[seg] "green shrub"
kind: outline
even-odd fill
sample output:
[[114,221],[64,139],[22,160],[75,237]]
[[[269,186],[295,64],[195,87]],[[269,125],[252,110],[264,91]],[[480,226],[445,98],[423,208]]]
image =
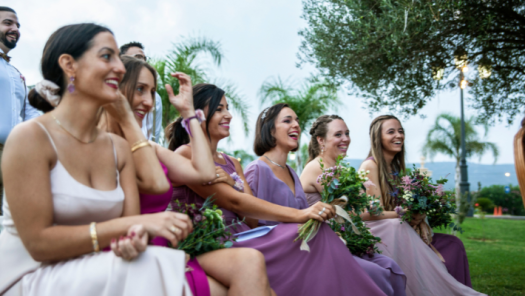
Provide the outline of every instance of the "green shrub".
[[481,209],[487,213],[491,213],[492,210],[493,212],[494,204],[491,199],[484,197],[479,197],[478,199],[477,197],[476,203]]
[[487,198],[491,200],[495,206],[501,206],[503,209],[503,214],[520,215],[525,215],[525,210],[521,196],[519,186],[514,186],[510,185],[511,193],[505,193],[505,185],[493,185],[482,188],[478,196]]

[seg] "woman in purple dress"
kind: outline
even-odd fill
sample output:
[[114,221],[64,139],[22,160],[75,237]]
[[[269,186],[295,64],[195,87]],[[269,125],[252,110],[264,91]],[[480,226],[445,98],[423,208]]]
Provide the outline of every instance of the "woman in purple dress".
[[[405,151],[404,146],[405,134],[400,122],[395,116],[386,115],[375,118],[370,125],[371,148],[369,158],[362,163],[360,170],[368,171],[368,177],[375,185],[367,188],[367,194],[379,197],[385,210],[379,217],[366,214],[361,215],[374,234],[382,239],[383,244],[377,245],[383,254],[392,258],[398,263],[407,276],[407,295],[482,295],[469,287],[470,283],[466,253],[462,243],[459,239],[449,235],[434,234],[432,242],[438,246],[438,250],[445,259],[445,265],[439,258],[433,250],[427,246],[411,226],[416,227],[425,219],[423,215],[415,215],[410,223],[399,223],[398,214],[393,210],[395,206],[390,194],[392,188],[388,180],[392,173],[401,171],[405,168],[404,155]],[[447,270],[451,271],[451,275]]]
[[[309,154],[308,162],[302,173],[300,178],[303,190],[306,192],[306,197],[308,204],[312,204],[320,200],[323,187],[317,181],[318,176],[322,174],[322,170],[320,164],[321,159],[325,167],[331,167],[335,166],[337,157],[341,155],[345,156],[350,143],[349,131],[343,119],[336,115],[323,115],[314,122],[310,130],[311,140],[308,148]],[[375,281],[384,290],[389,288],[389,295],[405,295],[406,277],[396,262],[385,255],[375,254],[373,256],[365,255],[361,258],[354,255],[356,259]],[[249,183],[250,182],[249,169],[247,169],[246,175]],[[267,152],[267,154],[271,153],[275,148]],[[322,145],[318,144],[322,141]]]
[[[237,180],[233,187],[224,181],[223,175],[217,173],[217,181],[213,181],[211,185],[195,184],[179,184],[174,189],[173,198],[182,202],[202,204],[205,198],[212,195],[217,205],[222,208],[227,224],[232,220],[244,217],[250,218],[249,223],[255,223],[254,219],[282,222],[266,235],[246,241],[234,243],[234,247],[249,247],[261,251],[265,257],[270,285],[278,295],[385,295],[358,264],[328,225],[323,223],[316,237],[310,243],[310,252],[300,250],[300,242],[294,242],[298,234],[298,224],[313,219],[324,221],[334,216],[333,208],[329,205],[318,202],[311,207],[302,209],[282,206],[254,197],[249,186],[241,186],[245,180],[241,165],[237,160],[217,151],[219,141],[229,136],[229,128],[232,117],[228,110],[228,106],[224,91],[213,85],[207,84],[194,85],[194,108],[202,108],[206,115],[206,121],[201,123],[202,129],[206,131],[214,161],[226,173],[234,176]],[[169,148],[188,158],[192,157],[193,140],[189,140],[178,120],[168,128]],[[242,223],[234,232],[238,232],[250,229],[248,225]],[[296,184],[298,191],[302,187]]]
[[[207,141],[196,119],[189,122],[193,130],[192,139],[196,144],[194,154],[201,156],[188,159],[145,139],[141,129],[144,116],[151,110],[154,102],[157,74],[153,67],[141,60],[131,57],[122,57],[126,72],[118,87],[124,96],[116,103],[107,107],[100,124],[113,132],[122,136],[132,145],[139,146],[142,142],[145,146],[132,152],[136,170],[136,177],[140,194],[140,208],[141,214],[164,212],[170,203],[173,191],[169,178],[183,182],[206,182],[216,175]],[[262,255],[256,251],[244,247],[244,249],[225,249],[207,253],[190,260],[187,264],[186,278],[194,296],[226,295],[229,290],[252,295],[271,295]],[[183,117],[188,118],[195,114],[192,101],[191,79],[183,73],[173,74],[180,82],[179,96],[174,96],[170,89],[170,101]],[[128,247],[126,237],[123,240],[112,244],[112,249],[118,254],[120,250]],[[149,244],[168,247],[168,240],[162,237],[154,237]],[[230,268],[222,268],[226,261]],[[173,229],[176,234],[181,230]],[[253,291],[254,287],[258,287],[257,291]]]

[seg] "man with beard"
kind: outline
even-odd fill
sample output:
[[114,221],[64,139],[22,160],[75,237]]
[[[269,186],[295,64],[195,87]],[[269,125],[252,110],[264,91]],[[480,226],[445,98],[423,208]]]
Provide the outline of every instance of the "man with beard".
[[[154,106],[149,113],[143,120],[142,130],[146,138],[154,141],[160,144],[163,144],[164,136],[164,132],[162,126],[162,101],[160,96],[157,92],[155,98]],[[144,46],[139,42],[130,42],[125,44],[120,47],[120,55],[134,57],[142,60],[147,61],[147,57],[144,51]]]
[[[15,47],[20,37],[19,29],[20,25],[15,11],[8,7],[0,6],[0,168],[1,166],[1,159],[4,145],[7,138],[14,126],[23,121],[39,116],[40,112],[30,106],[27,100],[27,90],[24,77],[15,67],[10,64],[10,58],[7,54]],[[3,196],[3,180],[1,170],[0,171],[0,215],[2,212],[1,208]]]

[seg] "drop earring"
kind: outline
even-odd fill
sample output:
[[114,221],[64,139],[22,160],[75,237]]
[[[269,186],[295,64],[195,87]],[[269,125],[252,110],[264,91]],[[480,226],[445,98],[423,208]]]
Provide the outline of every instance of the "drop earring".
[[69,79],[70,82],[69,83],[67,87],[68,91],[70,92],[68,93],[73,93],[75,91],[75,87],[73,83],[75,81],[75,77],[73,76],[72,75]]
[[322,146],[321,151],[321,157],[323,155],[324,151],[324,146]]

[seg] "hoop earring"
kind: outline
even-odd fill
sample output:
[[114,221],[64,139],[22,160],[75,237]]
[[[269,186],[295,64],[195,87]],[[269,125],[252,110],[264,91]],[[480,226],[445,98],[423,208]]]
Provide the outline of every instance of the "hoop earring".
[[69,79],[70,82],[69,83],[67,87],[69,93],[73,93],[75,91],[75,87],[73,83],[75,81],[75,77],[73,76],[72,75]]

